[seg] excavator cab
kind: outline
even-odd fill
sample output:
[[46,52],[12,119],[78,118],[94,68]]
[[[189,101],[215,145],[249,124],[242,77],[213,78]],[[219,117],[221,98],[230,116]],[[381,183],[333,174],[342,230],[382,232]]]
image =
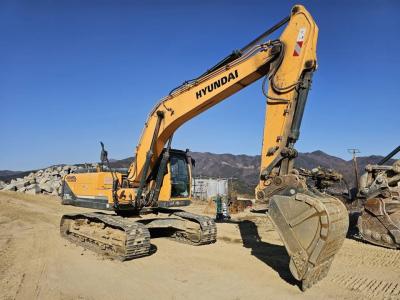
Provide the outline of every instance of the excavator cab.
[[190,196],[190,181],[189,170],[188,165],[185,158],[177,156],[178,157],[171,157],[169,167],[171,174],[170,176],[171,180],[171,198],[184,198]]
[[176,149],[169,149],[169,158],[166,171],[163,179],[158,200],[158,206],[163,207],[186,206],[190,204],[191,194],[191,183],[192,179],[191,175],[192,169],[192,160],[187,151],[184,151]]

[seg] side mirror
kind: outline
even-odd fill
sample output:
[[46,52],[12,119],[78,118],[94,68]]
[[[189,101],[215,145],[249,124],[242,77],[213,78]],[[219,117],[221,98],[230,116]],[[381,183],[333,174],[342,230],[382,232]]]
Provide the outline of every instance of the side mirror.
[[194,168],[195,166],[195,158],[194,160],[191,156],[191,163]]

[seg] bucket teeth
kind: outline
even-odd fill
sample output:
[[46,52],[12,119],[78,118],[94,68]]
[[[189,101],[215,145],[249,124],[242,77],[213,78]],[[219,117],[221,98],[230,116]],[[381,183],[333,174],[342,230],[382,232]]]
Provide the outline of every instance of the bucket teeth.
[[295,278],[300,281],[303,290],[310,287],[327,275],[334,256],[338,252],[342,245],[348,229],[348,214],[346,208],[340,200],[326,195],[315,195],[309,192],[306,193],[299,193],[292,196],[276,195],[271,198],[269,206],[269,216],[282,240],[290,257],[289,269]]

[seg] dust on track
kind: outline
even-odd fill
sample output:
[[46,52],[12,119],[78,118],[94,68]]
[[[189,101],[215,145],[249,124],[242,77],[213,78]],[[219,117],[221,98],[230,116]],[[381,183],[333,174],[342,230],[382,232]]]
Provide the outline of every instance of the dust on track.
[[[400,251],[390,250],[348,239],[338,254],[327,277],[305,293],[301,292],[289,272],[286,252],[277,234],[266,217],[257,217],[240,214],[230,223],[218,223],[218,240],[216,244],[198,247],[185,245],[161,238],[151,240],[156,252],[150,256],[122,263],[105,258],[64,241],[59,234],[59,223],[62,213],[87,212],[92,210],[60,205],[59,199],[52,196],[34,196],[10,192],[0,192],[0,299],[91,299],[122,298],[147,299],[151,298],[168,299],[321,299],[400,299]],[[195,204],[187,210],[200,214],[205,206]]]

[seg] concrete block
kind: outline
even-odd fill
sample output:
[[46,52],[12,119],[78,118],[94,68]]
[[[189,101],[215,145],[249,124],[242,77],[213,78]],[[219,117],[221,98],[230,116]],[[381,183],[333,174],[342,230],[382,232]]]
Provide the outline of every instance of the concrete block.
[[16,188],[15,184],[11,183],[7,185],[2,189],[5,191],[16,191],[17,188]]
[[54,188],[52,187],[51,182],[46,182],[48,183],[39,183],[39,185],[38,185],[42,192],[43,191],[50,193],[53,192]]
[[32,184],[34,185],[31,185],[26,188],[26,192],[24,193],[31,194],[39,194],[41,191],[40,187],[36,184]]

